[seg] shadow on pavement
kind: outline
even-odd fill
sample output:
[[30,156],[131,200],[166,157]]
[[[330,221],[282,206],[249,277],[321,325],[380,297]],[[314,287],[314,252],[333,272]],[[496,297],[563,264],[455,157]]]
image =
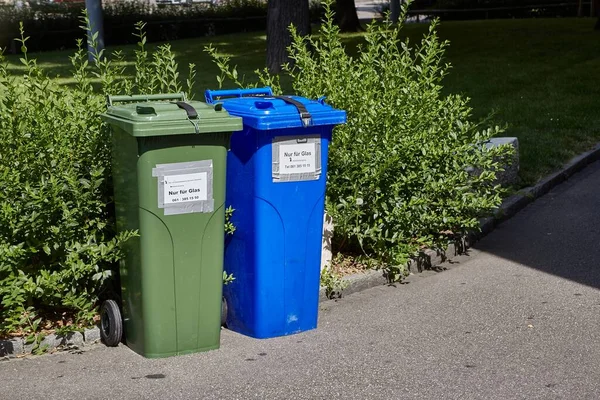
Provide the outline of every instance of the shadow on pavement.
[[527,207],[510,220],[502,224],[473,247],[478,250],[520,263],[535,269],[595,288],[600,288],[600,162],[596,162]]

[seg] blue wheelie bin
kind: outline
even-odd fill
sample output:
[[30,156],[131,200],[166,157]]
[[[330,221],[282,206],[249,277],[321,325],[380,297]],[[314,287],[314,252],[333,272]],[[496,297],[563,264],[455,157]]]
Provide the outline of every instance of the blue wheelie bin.
[[257,338],[266,338],[291,334],[316,328],[317,324],[322,233],[328,152],[334,126],[346,122],[346,112],[332,108],[321,99],[311,100],[296,96],[273,96],[270,88],[206,91],[206,103],[221,104],[231,115],[243,117],[243,130],[233,134],[227,160],[226,204],[236,209],[231,220],[237,229],[225,246],[224,270],[234,275],[235,280],[223,288],[227,307],[226,323],[229,329]]

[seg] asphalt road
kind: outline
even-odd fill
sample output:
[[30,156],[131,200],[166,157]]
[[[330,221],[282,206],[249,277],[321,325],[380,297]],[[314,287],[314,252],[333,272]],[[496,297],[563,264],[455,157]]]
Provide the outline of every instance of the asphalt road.
[[99,344],[79,354],[66,353],[0,362],[0,399],[411,399],[600,399],[600,267],[600,166],[597,162],[530,206],[482,240],[471,253],[439,274],[413,278],[409,284],[378,287],[321,305],[318,330],[282,338],[255,340],[224,330],[220,350],[194,355],[147,361],[125,347],[107,348]]

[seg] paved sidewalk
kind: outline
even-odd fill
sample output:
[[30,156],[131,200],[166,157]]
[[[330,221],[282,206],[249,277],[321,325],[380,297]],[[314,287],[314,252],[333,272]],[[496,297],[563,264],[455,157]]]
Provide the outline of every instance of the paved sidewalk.
[[80,354],[61,354],[0,362],[0,398],[13,399],[417,399],[600,399],[600,165],[596,162],[500,226],[447,271],[402,285],[378,287],[321,305],[319,329],[290,337],[256,341],[228,331],[222,332],[222,349],[206,353],[158,360],[145,360],[124,347],[108,348],[99,345]]

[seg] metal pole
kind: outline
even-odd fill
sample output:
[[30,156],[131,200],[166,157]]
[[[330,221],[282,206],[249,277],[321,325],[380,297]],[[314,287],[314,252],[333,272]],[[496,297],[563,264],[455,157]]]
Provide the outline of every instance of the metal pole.
[[91,45],[93,41],[92,36],[96,33],[98,33],[96,40],[96,49],[98,52],[104,49],[104,41],[103,18],[102,5],[101,0],[85,0],[85,3],[91,29],[87,31],[88,39],[88,57],[90,61],[93,61],[93,54],[94,50]]

